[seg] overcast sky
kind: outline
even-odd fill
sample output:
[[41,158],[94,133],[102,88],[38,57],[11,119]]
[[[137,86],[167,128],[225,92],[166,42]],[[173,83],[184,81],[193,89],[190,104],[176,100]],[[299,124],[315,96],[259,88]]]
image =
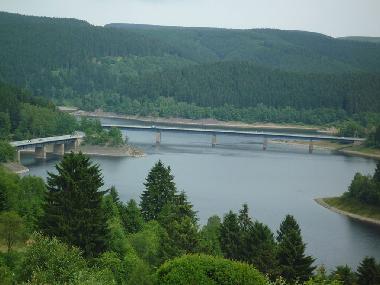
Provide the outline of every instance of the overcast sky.
[[31,15],[74,18],[83,19],[95,25],[102,25],[113,22],[136,23],[183,26],[198,26],[236,28],[271,28],[313,31],[335,36],[361,35],[366,36],[380,36],[380,0],[0,0],[0,10]]

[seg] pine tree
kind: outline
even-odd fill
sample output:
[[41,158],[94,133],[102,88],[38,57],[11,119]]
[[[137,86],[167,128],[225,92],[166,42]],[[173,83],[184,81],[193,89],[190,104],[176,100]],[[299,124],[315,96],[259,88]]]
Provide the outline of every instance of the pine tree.
[[377,162],[375,173],[374,172],[373,178],[374,182],[379,183],[380,185],[380,162]]
[[239,225],[238,216],[231,211],[225,215],[220,229],[220,243],[222,251],[225,257],[231,259],[239,260],[240,256],[239,255],[240,249],[239,251],[240,243],[240,229]]
[[292,283],[296,282],[297,280],[302,282],[308,280],[312,275],[312,273],[316,267],[312,266],[314,258],[305,255],[305,244],[302,240],[301,231],[298,224],[292,215],[287,215],[283,222],[281,223],[277,238],[278,244],[277,258],[279,263],[280,270],[280,274],[287,282]]
[[141,212],[135,200],[131,199],[129,201],[126,206],[123,205],[121,209],[121,217],[125,231],[128,233],[135,233],[141,230],[143,226],[144,222]]
[[186,253],[194,253],[198,247],[199,239],[197,220],[196,214],[191,203],[187,201],[186,193],[182,192],[180,194],[176,194],[173,202],[165,204],[157,219],[160,224],[166,231],[168,235],[168,244],[174,249],[173,252],[176,252],[176,255],[180,255]]
[[372,257],[365,257],[360,264],[357,269],[358,284],[361,285],[376,285],[380,284],[380,265],[376,263],[375,259]]
[[45,214],[41,223],[41,228],[48,236],[55,236],[67,243],[78,247],[82,249],[86,257],[93,257],[98,255],[105,250],[108,230],[107,227],[106,216],[102,207],[102,198],[106,192],[98,190],[103,184],[103,179],[98,165],[92,164],[89,158],[81,153],[77,154],[71,153],[65,156],[60,163],[56,165],[57,174],[48,172],[47,185],[48,190],[47,201],[45,208]]
[[146,221],[157,219],[157,218],[165,205],[172,202],[175,197],[176,192],[176,188],[171,171],[170,167],[165,167],[160,159],[150,171],[147,178],[145,184],[146,190],[142,192],[140,205],[142,214]]

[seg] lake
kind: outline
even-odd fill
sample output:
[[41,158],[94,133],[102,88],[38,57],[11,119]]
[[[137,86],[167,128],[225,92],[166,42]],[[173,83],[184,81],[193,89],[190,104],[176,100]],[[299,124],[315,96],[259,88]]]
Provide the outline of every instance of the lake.
[[[115,185],[123,201],[133,198],[137,200],[144,188],[143,183],[150,168],[160,159],[172,168],[178,190],[184,190],[198,213],[199,221],[202,226],[212,214],[222,216],[230,210],[238,211],[243,203],[248,203],[252,217],[270,226],[275,233],[286,214],[293,214],[301,226],[303,237],[307,245],[307,252],[317,258],[316,264],[323,264],[330,269],[338,265],[348,264],[354,268],[367,255],[376,257],[380,261],[380,227],[362,223],[332,212],[318,205],[313,198],[341,195],[347,188],[356,172],[372,174],[375,168],[375,160],[333,154],[326,150],[314,150],[313,154],[308,154],[308,146],[293,145],[270,143],[267,150],[263,152],[260,140],[236,136],[218,136],[218,146],[211,149],[211,137],[206,135],[163,133],[161,146],[155,146],[155,133],[143,131],[128,131],[127,135],[130,143],[144,150],[147,155],[141,158],[92,157],[102,167],[106,188]],[[23,155],[22,162],[30,168],[30,174],[46,177],[46,171],[53,171],[57,158],[51,157],[46,161],[37,161],[31,156]]]

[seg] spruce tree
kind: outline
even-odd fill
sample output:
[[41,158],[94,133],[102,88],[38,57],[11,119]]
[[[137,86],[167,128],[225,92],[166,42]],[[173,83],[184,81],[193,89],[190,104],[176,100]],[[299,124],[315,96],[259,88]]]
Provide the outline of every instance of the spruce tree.
[[128,233],[135,233],[141,230],[143,226],[144,222],[140,209],[137,204],[135,200],[131,199],[127,204],[127,206],[123,205],[120,212],[121,212],[121,217],[125,231]]
[[297,281],[303,282],[308,280],[312,275],[313,272],[316,267],[312,266],[314,258],[305,255],[305,250],[306,246],[302,239],[301,232],[298,224],[293,216],[287,215],[281,224],[279,229],[277,238],[278,244],[277,257],[279,264],[280,275],[289,283],[293,283]]
[[376,285],[380,284],[380,265],[376,263],[376,260],[372,257],[365,257],[360,264],[357,269],[357,280],[359,285]]
[[107,227],[106,216],[102,207],[102,201],[105,191],[98,190],[103,184],[103,180],[99,166],[92,163],[89,158],[81,153],[77,154],[71,153],[64,156],[61,162],[56,165],[57,174],[48,172],[47,185],[48,191],[44,217],[42,218],[41,227],[42,231],[50,236],[55,236],[67,243],[79,247],[87,258],[97,256],[105,250],[108,230]]
[[378,183],[380,186],[380,161],[378,162],[377,163],[375,173],[374,172],[373,178],[374,182]]
[[220,229],[220,243],[221,247],[224,257],[231,259],[240,260],[240,244],[241,246],[240,239],[240,230],[238,216],[231,211],[225,215],[222,223]]
[[160,159],[150,171],[148,175],[144,184],[146,188],[143,192],[141,196],[141,200],[140,204],[141,210],[143,216],[146,221],[157,219],[164,206],[169,203],[173,202],[176,192],[176,188],[175,184],[173,180],[174,178],[171,172],[170,166],[165,167]]

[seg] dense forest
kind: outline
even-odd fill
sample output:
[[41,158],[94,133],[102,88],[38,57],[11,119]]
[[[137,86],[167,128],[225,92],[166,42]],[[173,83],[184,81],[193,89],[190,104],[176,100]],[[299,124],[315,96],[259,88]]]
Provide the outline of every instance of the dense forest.
[[316,269],[314,257],[306,254],[306,245],[303,240],[300,226],[292,215],[285,216],[277,232],[273,233],[269,227],[250,216],[248,207],[245,203],[238,213],[230,211],[222,217],[211,216],[206,225],[199,226],[197,215],[185,192],[178,191],[171,168],[158,161],[151,169],[146,177],[139,204],[132,199],[125,203],[120,200],[117,190],[113,187],[106,190],[99,165],[95,164],[85,154],[67,154],[56,166],[56,171],[48,174],[46,184],[41,178],[31,176],[19,177],[0,168],[0,246],[0,284],[119,284],[176,285],[180,284],[261,285],[377,285],[380,280],[380,264],[373,258],[365,256],[355,272],[347,266],[338,266],[328,274],[323,266]]
[[166,112],[166,115],[194,118],[210,117],[226,120],[259,121],[264,116],[256,116],[255,109],[267,109],[266,121],[316,124],[337,123],[348,119],[367,118],[358,122],[367,127],[379,122],[380,98],[380,44],[369,42],[334,38],[319,34],[299,31],[286,31],[266,29],[236,30],[208,28],[189,28],[123,24],[111,24],[104,27],[93,26],[81,20],[25,16],[1,12],[0,17],[0,80],[29,90],[35,96],[47,98],[57,104],[73,105],[89,110],[100,108],[127,114],[160,115],[166,111],[156,108],[157,100],[175,103],[173,110],[182,110],[187,106],[183,112]]

